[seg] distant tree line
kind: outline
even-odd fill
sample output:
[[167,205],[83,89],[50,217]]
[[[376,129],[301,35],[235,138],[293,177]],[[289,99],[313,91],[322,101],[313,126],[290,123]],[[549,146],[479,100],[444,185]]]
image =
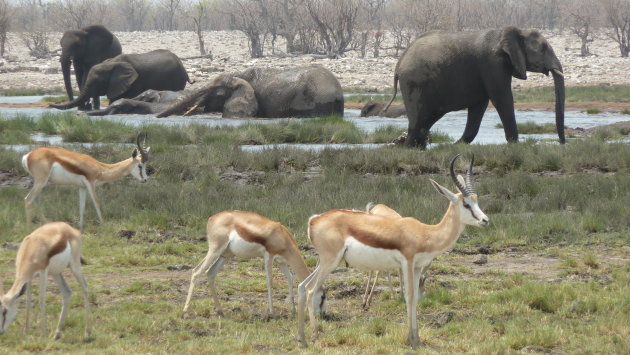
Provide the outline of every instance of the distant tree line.
[[22,32],[35,39],[35,34],[78,28],[99,22],[114,31],[170,30],[192,30],[198,35],[201,56],[206,54],[203,32],[215,30],[238,30],[244,33],[248,40],[250,54],[253,58],[271,55],[311,54],[337,58],[352,50],[359,51],[360,55],[379,57],[383,51],[396,56],[418,35],[430,30],[443,30],[458,31],[501,27],[506,25],[547,30],[568,30],[577,36],[581,44],[581,55],[590,55],[589,45],[594,39],[594,33],[604,33],[618,44],[621,56],[628,57],[630,50],[630,0],[47,0],[0,0],[0,56],[4,53],[7,31]]

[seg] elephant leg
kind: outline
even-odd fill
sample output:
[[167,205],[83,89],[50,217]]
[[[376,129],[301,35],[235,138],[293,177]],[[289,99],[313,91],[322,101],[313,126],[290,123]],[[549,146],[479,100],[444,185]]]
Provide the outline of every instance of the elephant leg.
[[434,123],[438,121],[445,114],[428,114],[419,116],[414,122],[410,117],[409,122],[408,135],[406,145],[410,147],[416,147],[418,146],[425,150],[430,138],[430,130]]
[[[84,68],[84,64],[81,62],[75,62],[74,64],[75,74],[77,82],[77,85],[79,89],[79,96],[85,88],[85,83],[89,69]],[[79,102],[78,109],[82,111],[89,111],[89,98],[85,102]]]
[[518,131],[516,125],[513,98],[509,84],[506,90],[498,90],[497,94],[491,96],[491,100],[498,113],[504,129],[506,140],[509,142],[518,142]]
[[97,95],[92,98],[92,109],[95,110],[99,110],[100,108],[100,96]]
[[406,145],[410,147],[415,147],[419,146],[424,150],[426,147],[430,127],[427,127],[427,113],[419,99],[412,99],[414,98],[406,99],[405,97],[405,105],[408,109],[408,134],[406,142]]
[[469,107],[468,110],[467,121],[464,132],[462,136],[458,141],[464,143],[471,143],[474,139],[478,133],[483,116],[488,105],[489,100],[485,100],[482,102],[474,106]]

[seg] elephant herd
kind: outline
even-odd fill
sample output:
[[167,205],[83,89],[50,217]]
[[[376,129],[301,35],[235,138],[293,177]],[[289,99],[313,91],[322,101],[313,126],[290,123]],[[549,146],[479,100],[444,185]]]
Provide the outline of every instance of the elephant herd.
[[[79,30],[66,31],[61,40],[61,65],[69,103],[49,105],[59,109],[79,108],[91,115],[124,114],[153,114],[159,117],[196,112],[221,112],[224,118],[255,117],[272,118],[344,115],[344,99],[342,87],[332,72],[321,65],[313,65],[279,69],[254,67],[240,72],[220,74],[204,87],[188,93],[183,92],[187,82],[191,82],[181,60],[172,52],[162,49],[140,54],[123,54],[118,39],[102,25],[92,25]],[[556,100],[556,125],[560,143],[564,143],[564,103],[565,91],[562,67],[551,46],[538,30],[522,30],[512,26],[497,29],[450,33],[439,31],[426,32],[412,42],[399,59],[394,72],[394,94],[389,104],[370,102],[363,107],[361,116],[397,117],[406,114],[409,122],[406,145],[426,148],[431,127],[448,112],[468,109],[467,123],[459,142],[470,143],[476,136],[488,104],[492,103],[501,119],[507,142],[518,142],[518,137],[511,86],[512,77],[525,80],[529,71],[553,75]],[[70,79],[70,63],[73,64],[80,95],[74,100]],[[106,94],[111,104],[100,111],[99,98]],[[399,85],[404,104],[392,104]]]

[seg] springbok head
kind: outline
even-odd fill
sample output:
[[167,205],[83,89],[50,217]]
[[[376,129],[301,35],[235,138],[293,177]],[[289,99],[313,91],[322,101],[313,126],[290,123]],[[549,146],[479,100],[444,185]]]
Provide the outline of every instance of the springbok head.
[[479,207],[477,194],[474,189],[472,181],[472,174],[474,155],[471,159],[469,167],[465,178],[460,175],[455,176],[454,167],[455,162],[459,156],[459,154],[452,159],[450,166],[450,175],[460,193],[456,194],[447,189],[431,179],[431,182],[438,191],[445,196],[455,205],[459,208],[462,223],[484,227],[489,224],[489,219]]
[[145,183],[148,179],[147,171],[145,163],[149,160],[149,153],[150,147],[143,147],[146,142],[146,134],[144,135],[143,146],[140,145],[140,135],[139,133],[136,139],[136,143],[137,147],[133,150],[132,154],[132,158],[138,165],[131,170],[131,174],[138,180]]
[[4,290],[2,286],[2,282],[0,280],[0,335],[4,334],[10,325],[16,317],[18,310],[17,303],[18,305],[17,298],[21,296],[25,293],[26,289],[26,285],[25,283],[20,292],[12,296],[8,295],[5,295]]

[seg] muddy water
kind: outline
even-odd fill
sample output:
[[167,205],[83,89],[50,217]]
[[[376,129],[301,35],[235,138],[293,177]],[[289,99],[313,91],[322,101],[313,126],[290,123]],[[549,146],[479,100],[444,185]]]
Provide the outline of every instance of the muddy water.
[[[217,115],[201,115],[184,117],[180,116],[174,116],[158,119],[151,115],[113,115],[100,117],[93,119],[106,119],[134,126],[141,126],[149,124],[160,124],[170,126],[197,124],[213,127],[224,126],[238,126],[250,123],[274,123],[283,121],[287,119],[224,119]],[[630,116],[626,115],[609,113],[591,114],[570,111],[565,113],[565,126],[573,128],[589,128],[630,120]],[[371,117],[367,118],[359,117],[360,111],[355,109],[346,109],[344,115],[345,119],[354,123],[360,129],[367,132],[372,132],[380,127],[389,125],[405,129],[407,129],[407,117],[397,118]],[[494,127],[501,122],[496,111],[490,108],[485,114],[478,134],[473,144],[504,144],[505,140],[503,129]],[[434,125],[433,130],[449,135],[453,140],[459,139],[464,130],[467,116],[466,111],[456,111],[446,115]],[[517,121],[522,123],[530,121],[540,124],[555,122],[555,113],[546,111],[521,111],[516,113]],[[7,117],[18,115],[27,115],[36,117],[45,112],[61,112],[53,109],[41,108],[0,108],[0,115]],[[31,96],[29,97],[0,97],[0,102],[38,102],[43,97]],[[556,134],[525,135],[521,134],[520,139],[557,139]],[[293,145],[299,147],[311,149],[322,149],[330,145]],[[264,149],[269,146],[258,146],[245,149]],[[368,148],[376,147],[380,145],[358,145]],[[339,148],[345,145],[334,145]]]

